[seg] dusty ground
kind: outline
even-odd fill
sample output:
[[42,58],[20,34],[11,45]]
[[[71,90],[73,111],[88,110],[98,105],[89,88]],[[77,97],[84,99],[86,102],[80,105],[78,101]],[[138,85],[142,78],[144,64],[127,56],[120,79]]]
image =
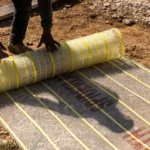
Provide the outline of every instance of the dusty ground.
[[[58,4],[54,6],[54,19],[53,21],[54,25],[52,31],[54,36],[56,40],[60,42],[77,38],[81,36],[89,35],[95,33],[95,32],[99,32],[115,27],[119,28],[123,34],[126,46],[126,56],[138,62],[139,62],[149,68],[150,68],[150,27],[136,25],[128,27],[123,25],[123,23],[116,22],[115,20],[105,20],[101,15],[93,13],[94,12],[89,11],[89,7],[91,0],[85,0],[81,2],[83,3],[78,3],[72,7],[70,7],[70,4],[65,7],[63,6],[59,3]],[[35,48],[39,41],[41,35],[40,18],[37,11],[34,11],[28,27],[27,35],[25,41],[25,43],[31,42],[32,43],[34,48]],[[11,29],[11,20],[13,19],[9,19],[2,22],[0,22],[0,39],[4,44],[6,46],[9,36]],[[19,149],[15,143],[11,139],[8,133],[0,126],[0,144],[1,142],[3,138],[3,143],[8,143],[5,145],[9,146],[5,149],[15,149],[15,150]],[[8,0],[0,0],[2,1],[0,5],[1,6],[8,3],[10,1]],[[10,142],[5,142],[8,140]],[[0,145],[0,149],[1,149],[1,145]]]
[[1,0],[0,7],[5,5],[11,2],[11,0]]

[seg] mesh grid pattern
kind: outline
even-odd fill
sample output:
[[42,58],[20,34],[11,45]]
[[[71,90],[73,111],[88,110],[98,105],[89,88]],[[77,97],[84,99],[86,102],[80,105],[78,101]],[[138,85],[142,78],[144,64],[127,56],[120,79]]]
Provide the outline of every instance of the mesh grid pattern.
[[25,53],[20,55],[7,58],[2,61],[0,65],[0,82],[2,86],[0,86],[0,92],[2,92],[36,82],[44,79],[53,77],[53,76],[68,72],[71,72],[75,70],[91,66],[100,63],[122,56],[122,50],[123,46],[121,34],[117,29],[112,29],[107,31],[106,31],[92,35],[62,43],[60,49],[56,52],[51,54],[44,50],[39,50]]

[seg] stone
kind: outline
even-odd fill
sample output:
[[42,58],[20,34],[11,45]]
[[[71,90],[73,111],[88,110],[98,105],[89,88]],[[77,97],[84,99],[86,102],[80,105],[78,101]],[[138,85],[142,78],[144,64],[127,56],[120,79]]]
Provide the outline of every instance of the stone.
[[114,19],[118,19],[118,17],[115,13],[114,15],[112,15],[113,20]]
[[150,11],[149,9],[146,13],[146,16],[149,17],[150,15]]
[[104,5],[104,7],[108,7],[112,4],[108,3],[104,3],[103,7]]
[[119,2],[120,3],[116,3],[116,7],[119,8],[117,7],[121,7],[121,3]]
[[9,133],[7,131],[3,130],[1,132],[0,130],[0,135],[7,135]]
[[115,3],[120,3],[122,1],[120,0],[115,0]]
[[70,5],[65,5],[66,8],[70,8],[72,6]]
[[110,24],[110,20],[109,22],[107,19],[106,24]]
[[106,7],[103,7],[100,9],[105,10],[106,10]]
[[83,2],[82,5],[87,5],[89,3],[87,2]]
[[117,16],[121,19],[124,19],[124,16],[122,15]]
[[134,25],[135,23],[135,21],[133,20],[128,19],[124,19],[123,22],[125,25],[130,26]]
[[120,18],[119,17],[118,22],[122,23],[123,21],[124,20]]
[[95,19],[96,18],[98,14],[94,13],[91,13],[90,16],[90,18]]
[[7,140],[2,140],[1,142],[4,144],[8,143],[7,142]]
[[32,46],[33,44],[33,42],[29,41],[25,44],[27,44],[27,46]]
[[150,26],[150,17],[147,17],[146,20],[147,25]]
[[88,7],[92,10],[96,9],[95,8],[94,4],[93,6]]
[[112,7],[111,10],[113,11],[117,11],[117,8],[116,7]]

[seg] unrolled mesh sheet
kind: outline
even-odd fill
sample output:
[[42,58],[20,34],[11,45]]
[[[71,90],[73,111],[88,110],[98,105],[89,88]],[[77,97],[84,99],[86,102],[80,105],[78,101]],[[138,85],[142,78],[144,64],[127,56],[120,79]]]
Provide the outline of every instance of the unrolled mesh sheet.
[[53,53],[49,53],[45,50],[40,50],[29,52],[15,56],[12,56],[2,60],[0,64],[0,93],[8,90],[13,89],[45,79],[53,77],[60,74],[73,71],[79,69],[84,68],[100,63],[116,58],[122,57],[124,53],[124,45],[121,33],[118,29],[113,29],[88,36],[79,38],[77,39],[62,43],[58,51]]

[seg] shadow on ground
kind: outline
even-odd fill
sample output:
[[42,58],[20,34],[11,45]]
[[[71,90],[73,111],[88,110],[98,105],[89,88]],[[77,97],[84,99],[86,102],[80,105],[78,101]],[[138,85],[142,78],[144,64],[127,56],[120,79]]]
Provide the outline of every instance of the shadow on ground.
[[78,0],[70,0],[72,1],[68,0],[59,0],[54,3],[53,4],[53,9],[54,11],[62,9],[67,6],[68,7],[72,7],[77,4],[81,2]]
[[[103,110],[119,123],[125,128],[129,131],[133,126],[133,121],[120,111],[116,106],[118,102],[116,99],[114,99],[91,83],[89,81],[82,77],[76,72],[72,73],[74,74],[67,74],[62,76],[64,80],[63,81],[60,77],[56,77],[53,79],[45,80],[44,83],[53,90],[71,106],[80,114],[81,114],[83,118],[91,118],[98,121],[100,125],[107,127],[110,130],[117,133],[120,133],[125,132],[109,118],[92,104],[92,103],[87,100],[87,98],[91,100],[91,101],[99,106],[99,108]],[[47,89],[47,87],[40,82],[35,84],[33,84],[26,87],[35,95],[49,108],[54,112],[56,112],[64,116],[78,117],[79,116],[74,115],[72,111],[62,102],[60,98],[51,91]],[[39,108],[40,109],[45,109],[37,100],[37,99],[31,95],[25,88],[21,88],[19,89],[10,91],[9,93],[16,102],[22,107],[23,107],[25,111],[28,106],[37,107],[37,112]],[[0,95],[0,107],[1,111],[5,111],[5,108],[14,105],[10,99],[7,97],[6,99],[5,93],[4,93]],[[112,91],[107,87],[102,86],[103,90],[104,89],[119,99],[119,95],[114,91]],[[98,74],[95,74],[92,70],[91,77],[89,78],[93,78],[98,77]],[[73,89],[72,86],[68,85],[65,81],[72,84],[77,90]],[[86,70],[90,71],[90,67]],[[80,92],[76,91],[79,90]],[[53,100],[56,99],[55,101]]]

